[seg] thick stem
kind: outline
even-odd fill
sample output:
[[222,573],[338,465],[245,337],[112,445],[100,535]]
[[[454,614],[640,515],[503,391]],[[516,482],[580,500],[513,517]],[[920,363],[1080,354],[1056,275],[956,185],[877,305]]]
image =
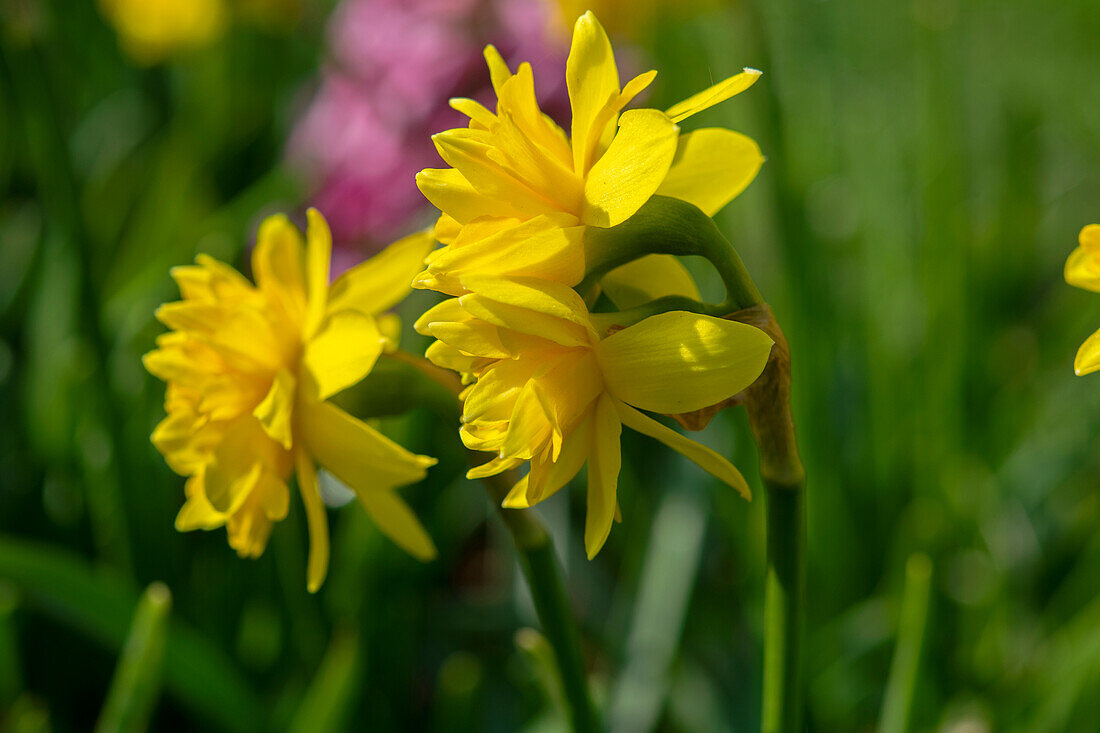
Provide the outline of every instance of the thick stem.
[[[749,307],[729,317],[757,326],[769,334],[775,342],[769,362],[762,375],[744,394],[744,402],[759,454],[760,472],[766,488],[767,534],[767,554],[762,724],[762,733],[794,733],[800,730],[802,713],[801,648],[804,618],[805,552],[806,523],[805,514],[805,473],[799,456],[790,406],[791,373],[789,348],[783,333],[767,305],[752,295],[754,287],[740,294],[740,302]],[[733,266],[744,271],[743,265],[738,258]]]
[[483,482],[502,519],[511,533],[519,558],[520,567],[528,584],[543,633],[554,651],[572,727],[578,733],[600,731],[599,718],[589,692],[580,638],[551,539],[545,529],[529,509],[502,509],[501,504],[510,487],[505,474],[483,478]]

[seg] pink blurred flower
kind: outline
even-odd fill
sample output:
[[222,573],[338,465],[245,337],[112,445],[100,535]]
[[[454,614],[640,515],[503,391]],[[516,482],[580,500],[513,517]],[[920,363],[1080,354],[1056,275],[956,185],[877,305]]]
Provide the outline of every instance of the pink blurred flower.
[[448,107],[447,99],[460,95],[490,102],[492,95],[481,49],[492,42],[513,66],[528,60],[533,66],[540,101],[548,99],[547,111],[555,117],[568,109],[562,72],[568,39],[547,0],[343,0],[329,21],[330,56],[314,96],[292,134],[287,151],[293,164],[306,173],[313,187],[312,202],[330,222],[338,249],[336,257],[348,266],[385,243],[408,232],[426,206],[414,183],[417,170],[440,164],[429,135],[461,124],[462,116]]

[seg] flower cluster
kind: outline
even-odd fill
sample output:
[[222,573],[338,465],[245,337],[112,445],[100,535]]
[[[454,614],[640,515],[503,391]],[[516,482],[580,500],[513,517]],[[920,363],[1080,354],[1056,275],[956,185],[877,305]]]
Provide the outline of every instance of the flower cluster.
[[753,179],[763,160],[753,140],[726,129],[706,129],[682,135],[677,123],[750,87],[761,73],[749,69],[666,110],[624,108],[655,78],[655,71],[642,74],[621,87],[609,39],[594,16],[588,12],[576,22],[565,74],[573,116],[568,135],[538,108],[531,66],[522,63],[514,74],[492,45],[485,54],[498,99],[495,112],[471,99],[451,99],[451,104],[470,118],[468,128],[449,130],[432,138],[449,168],[424,170],[416,179],[423,194],[442,211],[434,232],[444,246],[432,253],[414,285],[454,296],[424,314],[416,329],[437,339],[426,354],[436,364],[464,374],[462,441],[468,448],[497,454],[493,460],[468,472],[471,478],[492,475],[530,464],[528,472],[511,489],[504,506],[529,507],[560,489],[587,463],[588,499],[585,544],[590,559],[604,545],[616,511],[622,424],[666,443],[748,497],[748,484],[727,460],[639,412],[682,413],[716,404],[748,387],[764,369],[773,341],[764,332],[745,324],[682,311],[662,313],[610,334],[598,327],[583,298],[574,289],[586,273],[585,236],[587,227],[611,227],[626,221],[656,194],[681,198],[712,214],[736,195]]
[[[1100,224],[1092,224],[1083,228],[1079,235],[1079,245],[1068,258],[1065,267],[1065,279],[1069,284],[1096,292],[1100,292]],[[1074,362],[1074,368],[1077,375],[1084,375],[1100,370],[1100,330],[1086,340],[1079,349]]]
[[307,582],[311,592],[318,589],[326,575],[329,551],[327,519],[318,484],[317,463],[351,488],[379,529],[416,557],[428,559],[436,553],[431,540],[394,488],[420,480],[436,459],[410,453],[374,429],[325,400],[362,379],[391,342],[392,323],[383,313],[407,294],[409,280],[432,245],[430,237],[420,233],[400,241],[329,284],[331,239],[327,224],[318,212],[311,210],[305,240],[285,216],[272,216],[262,223],[252,258],[255,285],[229,266],[201,254],[193,265],[172,270],[183,300],[161,306],[156,317],[171,330],[158,338],[156,349],[143,358],[148,371],[167,382],[166,416],[151,437],[171,468],[186,477],[186,501],[175,522],[180,531],[226,527],[230,544],[242,557],[262,554],[274,523],[287,516],[289,496],[287,481],[295,472],[307,517],[311,543]]

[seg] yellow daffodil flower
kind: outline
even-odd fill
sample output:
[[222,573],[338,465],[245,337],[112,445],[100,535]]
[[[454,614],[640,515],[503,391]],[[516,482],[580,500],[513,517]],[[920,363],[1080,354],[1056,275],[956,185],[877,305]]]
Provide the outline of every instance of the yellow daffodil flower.
[[199,47],[212,41],[222,34],[227,24],[227,10],[223,0],[99,0],[103,13],[116,29],[122,47],[134,60],[144,64],[157,63],[178,52]]
[[433,253],[414,286],[461,296],[464,273],[538,277],[574,286],[582,279],[585,267],[583,237],[586,226],[610,227],[625,221],[656,193],[691,201],[710,216],[743,190],[755,176],[763,160],[757,145],[748,137],[726,129],[708,128],[681,135],[678,123],[749,88],[761,74],[749,68],[664,111],[653,109],[622,110],[657,76],[655,71],[644,73],[621,87],[610,41],[594,15],[588,11],[576,21],[565,75],[573,115],[568,135],[539,110],[530,66],[525,63],[513,74],[495,48],[488,45],[485,54],[498,100],[495,113],[472,99],[451,99],[452,107],[470,117],[469,128],[452,129],[432,137],[441,156],[451,168],[423,170],[417,177],[418,188],[442,212],[435,235],[445,246]]
[[[1092,224],[1083,228],[1079,235],[1079,245],[1068,258],[1065,267],[1065,278],[1068,284],[1096,292],[1100,292],[1100,224]],[[1084,375],[1100,370],[1100,330],[1086,340],[1079,349],[1075,359],[1074,368],[1077,375]]]
[[400,301],[409,291],[408,283],[434,242],[426,232],[399,241],[329,284],[331,236],[324,218],[311,208],[305,240],[284,215],[271,216],[261,224],[252,259],[255,285],[229,266],[201,254],[194,265],[172,269],[183,300],[160,306],[156,317],[172,331],[157,338],[157,348],[143,357],[147,371],[167,382],[166,417],[156,428],[151,439],[173,470],[186,477],[186,501],[175,522],[180,531],[226,527],[230,545],[244,558],[262,554],[273,524],[287,516],[289,494],[286,482],[295,472],[306,513],[310,537],[307,585],[311,593],[319,588],[327,572],[329,544],[326,512],[318,486],[317,463],[351,488],[381,531],[417,558],[430,559],[436,553],[432,540],[393,488],[420,480],[436,459],[410,453],[374,429],[325,400],[362,379],[389,344],[379,327],[379,315]]
[[512,488],[503,505],[517,509],[535,504],[561,489],[587,462],[588,484],[585,545],[591,559],[605,543],[617,510],[617,479],[621,462],[619,438],[623,425],[663,442],[749,498],[749,487],[737,469],[719,454],[648,417],[639,410],[675,414],[711,406],[743,390],[759,376],[767,362],[773,342],[763,331],[742,323],[681,311],[656,315],[602,338],[580,295],[564,284],[533,278],[498,278],[469,275],[462,280],[466,295],[444,301],[427,312],[416,322],[417,331],[437,338],[426,354],[436,365],[462,372],[473,384],[463,391],[462,441],[470,449],[498,454],[493,460],[468,472],[471,479],[491,475],[530,463],[530,471]]

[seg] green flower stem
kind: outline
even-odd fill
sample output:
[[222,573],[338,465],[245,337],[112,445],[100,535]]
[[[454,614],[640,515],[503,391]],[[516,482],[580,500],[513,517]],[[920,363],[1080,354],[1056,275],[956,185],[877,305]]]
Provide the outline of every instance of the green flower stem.
[[888,680],[878,728],[879,733],[903,733],[907,730],[918,676],[920,656],[928,612],[932,566],[927,554],[915,554],[908,559],[900,614],[897,642]]
[[168,618],[171,605],[171,593],[163,583],[155,582],[148,587],[138,603],[126,642],[108,692],[107,698],[96,726],[96,733],[109,733],[146,730],[161,688],[161,676],[167,638]]
[[[565,587],[551,537],[534,513],[527,509],[504,509],[501,505],[514,482],[509,473],[482,478],[490,499],[511,535],[517,552],[520,566],[528,585],[543,633],[552,647],[560,676],[572,729],[578,733],[596,732],[602,728],[589,691],[579,633]],[[410,367],[420,378],[420,386],[414,391],[437,408],[446,401],[456,423],[458,419],[456,395],[460,388],[456,375],[433,365],[425,359],[399,351],[387,355],[392,363]],[[478,463],[489,457],[485,454],[470,452],[471,459]],[[445,400],[427,398],[427,393],[450,394]]]
[[745,394],[744,401],[760,457],[760,472],[766,489],[767,543],[762,729],[763,733],[795,733],[801,729],[802,705],[801,654],[805,601],[805,473],[799,456],[790,406],[790,355],[786,340],[769,307],[763,301],[739,258],[730,245],[730,267],[740,272],[736,279],[726,279],[732,297],[742,309],[731,317],[763,328],[775,341],[771,358],[763,374]]
[[506,473],[482,479],[491,500],[498,509],[499,515],[511,533],[519,558],[520,566],[528,584],[543,633],[553,649],[560,674],[572,729],[578,733],[601,730],[599,719],[589,691],[579,634],[551,538],[543,526],[530,510],[504,509],[501,504],[512,483]]

